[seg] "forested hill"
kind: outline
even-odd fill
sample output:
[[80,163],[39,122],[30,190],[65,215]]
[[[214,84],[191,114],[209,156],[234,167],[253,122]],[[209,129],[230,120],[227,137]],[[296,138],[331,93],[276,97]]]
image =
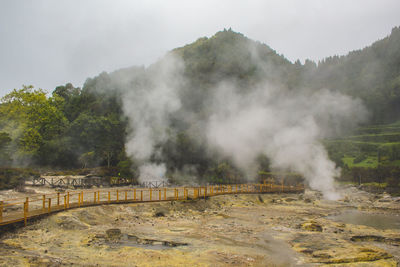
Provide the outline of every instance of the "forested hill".
[[378,41],[363,49],[351,52],[345,56],[337,56],[329,57],[318,63],[318,67],[313,70],[309,71],[307,84],[315,88],[325,87],[334,90],[338,90],[346,94],[359,97],[364,100],[365,104],[372,113],[371,122],[376,123],[393,122],[400,119],[400,26],[392,29],[390,36]]
[[173,50],[184,58],[186,74],[196,86],[207,86],[227,77],[232,77],[244,83],[255,84],[261,79],[266,79],[282,84],[294,90],[300,87],[309,87],[315,90],[326,88],[330,90],[336,90],[348,95],[361,98],[371,113],[370,122],[375,124],[395,122],[400,119],[400,27],[395,27],[389,36],[363,49],[351,52],[344,56],[331,56],[317,63],[307,60],[303,65],[298,61],[292,63],[266,45],[249,39],[241,34],[228,30],[222,31],[210,38],[200,38],[196,42]]
[[[297,61],[293,63],[266,45],[252,40],[229,29],[217,33],[209,38],[203,37],[191,44],[173,50],[164,58],[148,67],[134,67],[123,69],[110,73],[102,73],[93,78],[88,78],[82,88],[75,87],[71,84],[57,86],[50,97],[44,92],[27,87],[12,92],[3,98],[0,105],[0,166],[44,166],[52,168],[74,168],[107,166],[124,176],[135,175],[135,161],[128,156],[125,150],[125,142],[136,125],[129,125],[127,116],[123,109],[124,94],[139,94],[148,88],[156,87],[160,74],[160,69],[169,69],[164,66],[171,55],[178,55],[183,65],[178,75],[172,74],[168,83],[178,86],[182,106],[168,117],[168,140],[155,144],[170,173],[180,170],[186,166],[195,164],[197,177],[207,179],[218,177],[240,177],[240,173],[229,159],[210,153],[201,142],[192,139],[189,133],[202,128],[201,124],[194,126],[190,124],[207,116],[208,109],[213,92],[221,81],[230,81],[242,90],[249,90],[266,81],[282,90],[294,91],[300,88],[336,90],[363,99],[372,114],[370,122],[379,123],[400,119],[400,28],[394,28],[391,35],[361,50],[352,52],[345,56],[327,58],[317,64],[308,60],[303,64]],[[261,157],[260,169],[268,171],[268,161]],[[141,106],[141,102],[131,104]],[[190,123],[186,120],[190,117]]]
[[266,45],[252,40],[239,33],[234,32],[230,29],[219,32],[210,38],[203,37],[193,43],[180,48],[175,49],[171,52],[176,53],[182,57],[185,63],[185,73],[188,78],[193,81],[208,84],[216,83],[228,77],[236,79],[243,82],[255,83],[262,79],[266,78],[271,81],[282,82],[290,86],[295,84],[294,77],[296,74],[296,67],[288,60]]

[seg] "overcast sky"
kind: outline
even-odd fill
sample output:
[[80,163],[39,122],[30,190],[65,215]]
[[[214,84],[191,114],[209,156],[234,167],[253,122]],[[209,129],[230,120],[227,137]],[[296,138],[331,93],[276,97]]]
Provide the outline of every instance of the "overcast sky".
[[244,0],[180,0],[146,0],[140,1],[130,0],[0,0],[0,97],[15,88],[21,88],[22,84],[31,84],[51,92],[56,86],[71,82],[76,86],[82,86],[87,77],[92,77],[103,71],[110,71],[134,65],[149,65],[161,57],[169,50],[190,43],[203,36],[209,37],[225,28],[230,28],[251,38],[265,43],[292,61],[309,58],[315,60],[337,54],[341,55],[353,50],[362,48],[388,35],[394,26],[400,26],[400,0],[394,0]]

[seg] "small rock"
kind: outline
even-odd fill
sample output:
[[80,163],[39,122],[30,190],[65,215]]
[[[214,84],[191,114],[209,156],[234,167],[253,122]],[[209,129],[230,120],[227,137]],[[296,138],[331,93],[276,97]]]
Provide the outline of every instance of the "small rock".
[[121,230],[117,228],[114,228],[106,230],[106,234],[107,238],[108,239],[112,241],[120,240],[122,236]]
[[302,224],[301,223],[301,228],[308,231],[321,232],[322,232],[323,229],[321,225],[318,224],[314,221],[308,221],[310,222],[306,222]]

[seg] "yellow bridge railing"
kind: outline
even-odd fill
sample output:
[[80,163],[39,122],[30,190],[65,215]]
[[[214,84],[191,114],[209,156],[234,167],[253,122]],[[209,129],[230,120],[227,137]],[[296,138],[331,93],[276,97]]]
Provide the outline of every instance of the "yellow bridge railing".
[[305,191],[303,185],[292,186],[269,184],[248,184],[220,185],[196,187],[140,188],[126,188],[112,189],[75,191],[42,195],[35,194],[24,198],[11,199],[0,201],[0,226],[23,221],[26,226],[27,220],[44,215],[69,209],[90,206],[110,204],[135,203],[170,201],[183,201],[183,200],[204,198],[217,195],[229,194],[268,193],[297,193]]

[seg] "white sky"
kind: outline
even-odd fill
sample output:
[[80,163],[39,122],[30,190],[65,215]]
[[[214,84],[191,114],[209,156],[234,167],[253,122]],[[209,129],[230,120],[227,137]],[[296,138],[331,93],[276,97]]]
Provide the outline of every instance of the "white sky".
[[110,71],[134,65],[149,65],[161,57],[169,50],[190,43],[203,36],[209,37],[225,28],[230,28],[251,38],[265,43],[292,61],[298,59],[303,60],[307,58],[318,60],[328,56],[346,54],[352,50],[362,48],[390,34],[392,28],[400,25],[400,0],[392,0],[228,0],[141,0],[0,0],[0,97],[15,88],[21,88],[22,84],[31,84],[51,92],[56,86],[71,82],[76,86],[82,86],[86,78],[95,76],[103,71]]

